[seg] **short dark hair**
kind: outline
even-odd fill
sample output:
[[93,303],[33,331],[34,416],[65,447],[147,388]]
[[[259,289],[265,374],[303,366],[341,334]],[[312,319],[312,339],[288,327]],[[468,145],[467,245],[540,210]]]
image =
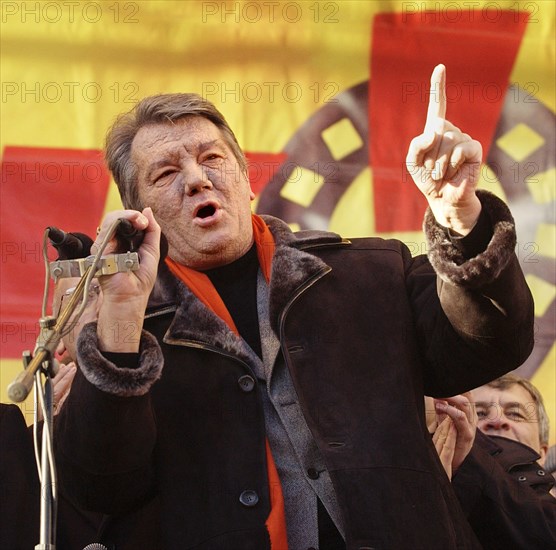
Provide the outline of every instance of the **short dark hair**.
[[136,183],[137,173],[137,168],[131,159],[131,148],[133,140],[139,130],[143,127],[150,124],[170,123],[188,116],[200,116],[206,118],[218,127],[222,134],[223,138],[232,151],[243,171],[247,171],[247,162],[234,134],[224,117],[211,102],[194,93],[176,93],[172,94],[160,94],[147,97],[140,101],[131,111],[122,114],[117,118],[107,134],[105,146],[105,160],[117,184],[124,208],[142,210],[143,206],[140,202]]

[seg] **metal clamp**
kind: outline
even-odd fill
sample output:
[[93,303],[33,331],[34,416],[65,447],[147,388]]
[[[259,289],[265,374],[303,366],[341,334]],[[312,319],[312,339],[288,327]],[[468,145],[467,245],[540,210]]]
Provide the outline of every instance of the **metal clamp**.
[[[135,271],[139,269],[139,258],[137,252],[129,252],[121,254],[114,254],[101,257],[99,266],[94,276],[109,275],[121,272]],[[74,277],[81,277],[85,272],[94,262],[95,255],[87,256],[89,257],[67,260],[57,260],[50,263],[50,275],[56,281],[61,278]]]

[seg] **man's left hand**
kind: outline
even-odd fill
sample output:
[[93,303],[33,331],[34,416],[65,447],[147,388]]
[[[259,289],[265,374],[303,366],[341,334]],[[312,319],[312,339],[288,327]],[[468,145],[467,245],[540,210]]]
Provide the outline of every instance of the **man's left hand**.
[[446,120],[446,94],[445,90],[446,72],[444,65],[437,65],[431,77],[431,88],[426,123],[423,133],[412,140],[407,154],[406,163],[407,168],[417,186],[425,196],[438,223],[461,235],[467,235],[476,223],[481,209],[481,204],[475,192],[479,177],[482,157],[482,145]]

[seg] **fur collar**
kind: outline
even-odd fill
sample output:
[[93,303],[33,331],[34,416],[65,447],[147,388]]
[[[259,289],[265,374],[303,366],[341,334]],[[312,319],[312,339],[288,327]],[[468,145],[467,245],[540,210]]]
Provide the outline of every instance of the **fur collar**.
[[[253,353],[243,340],[230,331],[227,325],[211,311],[182,283],[171,274],[162,261],[158,279],[150,299],[147,318],[155,316],[161,312],[175,309],[175,316],[164,338],[164,342],[177,345],[185,341],[216,348],[223,352],[235,355],[247,363],[253,362]],[[293,233],[287,224],[276,218],[269,216],[263,216],[275,239],[276,247],[269,290],[270,300],[269,308],[271,325],[274,331],[278,331],[279,316],[290,300],[308,280],[324,275],[331,270],[324,261],[301,249],[344,242],[338,234],[319,231],[305,231]]]

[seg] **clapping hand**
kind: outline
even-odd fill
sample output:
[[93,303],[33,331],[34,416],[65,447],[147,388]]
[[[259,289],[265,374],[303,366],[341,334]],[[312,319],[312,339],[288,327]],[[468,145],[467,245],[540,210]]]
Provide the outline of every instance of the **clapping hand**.
[[433,442],[446,472],[450,479],[463,462],[473,446],[478,420],[474,405],[469,392],[445,399],[434,399],[434,404],[436,415],[435,421],[429,424],[429,430],[433,435]]

